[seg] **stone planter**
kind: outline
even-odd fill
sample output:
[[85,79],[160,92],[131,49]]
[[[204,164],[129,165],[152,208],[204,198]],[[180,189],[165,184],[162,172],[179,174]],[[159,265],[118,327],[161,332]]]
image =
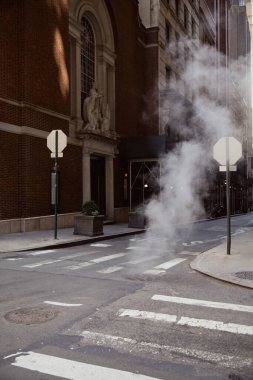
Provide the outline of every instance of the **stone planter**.
[[135,212],[129,212],[128,215],[128,227],[131,228],[137,228],[144,229],[146,225],[146,218],[144,214],[143,213]]
[[103,235],[103,223],[104,217],[103,215],[93,216],[83,215],[79,215],[75,217],[74,222],[74,234],[84,235],[89,236],[94,236]]

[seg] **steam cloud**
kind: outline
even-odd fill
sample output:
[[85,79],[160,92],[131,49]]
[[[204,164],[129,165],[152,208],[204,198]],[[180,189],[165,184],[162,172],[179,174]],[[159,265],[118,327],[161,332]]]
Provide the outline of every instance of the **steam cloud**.
[[[226,65],[225,57],[209,46],[199,46],[185,68],[180,81],[192,102],[187,101],[175,91],[173,84],[167,87],[161,109],[159,110],[163,125],[168,129],[168,135],[179,141],[173,145],[168,154],[162,158],[161,163],[160,193],[151,199],[145,208],[145,213],[148,219],[148,228],[145,239],[138,241],[138,256],[141,252],[146,256],[150,252],[162,253],[175,248],[178,237],[178,225],[196,220],[205,215],[203,204],[203,198],[207,194],[213,166],[212,149],[220,137],[231,136],[240,137],[236,123],[236,116],[228,105],[227,90],[226,83],[231,80],[230,84],[243,96],[247,95],[246,65],[246,57],[231,63],[229,69]],[[173,47],[169,46],[168,51],[173,54]],[[240,128],[246,120],[240,120]],[[179,82],[175,85],[178,89]]]

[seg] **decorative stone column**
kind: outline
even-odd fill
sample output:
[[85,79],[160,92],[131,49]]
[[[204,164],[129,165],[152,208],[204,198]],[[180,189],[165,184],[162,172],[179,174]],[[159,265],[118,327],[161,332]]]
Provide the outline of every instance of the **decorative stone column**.
[[70,66],[71,86],[71,98],[70,96],[71,104],[71,119],[70,123],[71,135],[81,130],[83,123],[81,116],[81,38],[82,28],[80,24],[75,21],[71,16],[70,19],[69,27],[70,39],[70,56],[71,62]]
[[90,176],[90,154],[84,147],[84,141],[83,143],[82,162],[82,184],[83,200],[83,204],[87,201],[89,201],[91,196]]
[[114,185],[113,162],[113,158],[112,156],[108,156],[107,158],[106,156],[106,210],[107,218],[110,219],[114,219]]

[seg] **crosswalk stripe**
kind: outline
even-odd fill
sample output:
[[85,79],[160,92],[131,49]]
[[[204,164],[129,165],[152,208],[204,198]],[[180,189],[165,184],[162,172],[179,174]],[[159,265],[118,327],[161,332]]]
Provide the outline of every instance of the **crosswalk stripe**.
[[93,265],[98,264],[102,262],[109,261],[126,255],[123,253],[119,253],[121,254],[116,254],[104,256],[99,258],[73,265],[69,266],[66,266],[65,269],[74,270],[82,269],[83,268]]
[[53,301],[44,301],[44,303],[57,306],[70,307],[76,307],[84,305],[82,304],[74,304],[64,303]]
[[146,274],[155,275],[155,276],[160,274],[164,274],[167,272],[164,270],[151,269],[144,272]]
[[178,321],[177,320],[177,316],[175,315],[171,315],[159,313],[144,311],[129,309],[120,309],[118,313],[120,317],[130,317],[140,319],[148,319],[158,321],[169,322],[169,323]]
[[102,248],[111,247],[112,245],[111,244],[101,243],[93,243],[89,245],[93,247],[98,247]]
[[173,259],[158,265],[159,266],[155,266],[153,269],[145,271],[144,273],[148,274],[157,275],[164,272],[165,271],[186,260],[187,259],[178,258],[174,258],[176,259]]
[[65,379],[78,380],[91,379],[102,380],[106,379],[115,380],[154,380],[155,378],[143,375],[111,368],[88,364],[45,354],[36,353],[31,351],[26,353],[17,353],[16,355],[15,361],[12,365],[33,371],[37,371],[41,373],[63,378]]
[[13,261],[22,260],[25,258],[21,257],[17,257],[19,258],[7,258],[4,260]]
[[64,267],[64,269],[75,270],[81,269],[89,266],[94,265],[94,263],[90,262],[83,262],[81,263],[69,266]]
[[223,354],[222,353],[199,350],[192,348],[175,346],[161,345],[152,342],[148,342],[137,340],[130,338],[106,334],[92,331],[85,330],[77,334],[84,338],[85,344],[94,344],[100,346],[108,346],[118,350],[123,350],[126,352],[135,352],[139,353],[141,352],[152,353],[156,355],[162,352],[168,354],[167,359],[175,360],[176,356],[182,357],[183,356],[190,361],[195,360],[207,361],[210,362],[230,368],[238,368],[240,366],[246,366],[251,368],[253,364],[253,358],[246,358]]
[[200,306],[213,308],[231,310],[237,311],[248,312],[253,313],[253,306],[234,304],[217,302],[202,300],[177,297],[162,295],[155,295],[150,298],[153,300],[168,302],[183,304]]
[[174,259],[173,259],[167,262],[161,264],[155,267],[155,269],[162,269],[166,270],[169,269],[174,266],[186,260],[187,259],[180,258],[176,258]]
[[133,265],[141,263],[148,261],[154,260],[154,257],[144,257],[137,259],[129,261],[129,262],[126,263],[128,264],[132,264],[130,265],[134,264]]
[[176,315],[174,315],[159,313],[144,311],[129,309],[120,309],[117,314],[121,317],[127,317],[141,319],[146,319],[156,321],[167,322],[171,323],[175,322],[177,325],[186,326],[198,327],[212,330],[216,330],[225,332],[241,334],[249,335],[253,335],[253,326],[237,324],[233,323],[226,323],[218,321],[209,320],[192,318],[182,316],[178,319]]
[[226,323],[218,321],[214,321],[210,320],[200,319],[185,317],[181,317],[179,321],[176,323],[179,325],[186,326],[184,325],[195,327],[201,327],[206,329],[217,330],[232,333],[249,335],[253,335],[253,326],[242,325],[233,323]]
[[42,266],[47,265],[58,262],[64,261],[70,259],[71,259],[82,256],[90,255],[99,252],[97,251],[94,251],[90,252],[83,252],[66,256],[63,256],[57,259],[53,260],[45,260],[41,262],[30,264],[23,265],[22,267],[29,268],[31,269],[34,268]]
[[197,256],[202,252],[198,252],[184,251],[180,251],[182,252],[179,252],[176,254],[183,255]]
[[58,259],[56,260],[47,260],[42,262],[30,264],[25,265],[21,266],[25,268],[30,268],[30,269],[38,267],[45,265],[47,265],[58,262],[63,261],[62,259]]
[[96,259],[90,260],[90,262],[97,263],[99,263],[115,259],[121,257],[125,256],[127,254],[123,253],[118,253],[120,254],[115,254],[101,257]]
[[59,258],[62,260],[67,260],[83,256],[87,256],[98,252],[100,251],[91,251],[89,252],[83,252],[75,254],[67,255],[69,256],[63,256]]
[[40,251],[32,252],[27,254],[27,256],[35,256],[47,254],[52,253],[57,251],[55,250],[42,250]]
[[123,267],[117,266],[114,266],[110,267],[97,271],[99,273],[108,274],[113,273],[119,271],[123,269]]

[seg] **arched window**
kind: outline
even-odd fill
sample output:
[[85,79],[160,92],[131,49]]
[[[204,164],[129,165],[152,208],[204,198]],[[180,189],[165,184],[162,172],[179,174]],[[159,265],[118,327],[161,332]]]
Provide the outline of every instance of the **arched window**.
[[83,104],[83,100],[88,96],[91,89],[95,81],[95,38],[93,30],[87,18],[82,17],[82,21],[83,31],[81,35],[81,104]]

